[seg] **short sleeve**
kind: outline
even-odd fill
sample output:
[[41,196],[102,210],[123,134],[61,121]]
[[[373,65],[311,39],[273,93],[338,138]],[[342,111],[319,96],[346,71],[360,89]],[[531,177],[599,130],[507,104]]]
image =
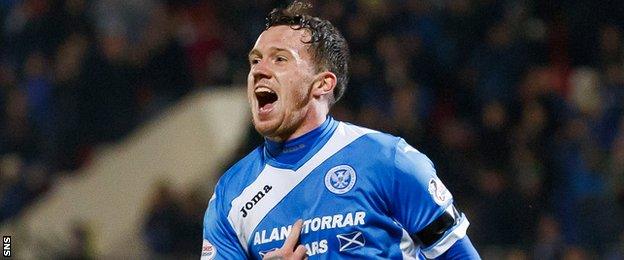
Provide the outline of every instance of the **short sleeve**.
[[435,258],[444,252],[458,240],[464,237],[469,223],[463,214],[457,212],[453,205],[453,196],[438,177],[433,164],[428,157],[411,146],[402,139],[397,142],[395,153],[394,170],[390,199],[392,215],[412,237],[417,237],[417,233],[426,228],[446,212],[453,216],[454,222],[436,242],[422,249],[424,254],[430,258]]
[[234,231],[229,223],[221,205],[220,197],[217,197],[216,192],[210,200],[208,206],[204,219],[203,240],[201,260],[222,259],[247,259],[246,255],[242,248]]
[[428,157],[411,146],[402,139],[397,143],[395,154],[395,166],[393,178],[393,191],[390,200],[397,203],[392,203],[392,211],[394,216],[410,234],[420,231],[444,212],[445,208],[452,204],[452,196],[437,176],[432,162]]

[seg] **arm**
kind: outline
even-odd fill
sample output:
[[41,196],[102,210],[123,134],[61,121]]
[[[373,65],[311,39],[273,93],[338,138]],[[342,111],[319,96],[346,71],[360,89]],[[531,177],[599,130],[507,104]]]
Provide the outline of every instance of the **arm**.
[[466,256],[470,259],[479,259],[478,255],[466,235],[469,223],[465,215],[457,210],[453,204],[453,197],[438,177],[432,163],[426,156],[407,144],[403,139],[396,144],[393,181],[390,191],[390,196],[392,203],[391,208],[394,216],[408,233],[416,245],[420,246],[422,254],[428,258],[455,259],[456,256],[465,259],[461,256]]
[[234,231],[230,225],[221,206],[221,202],[220,198],[216,196],[217,192],[215,190],[215,195],[211,198],[204,218],[203,241],[201,258],[202,260],[223,259],[246,259],[247,257]]
[[476,250],[472,244],[467,234],[465,237],[455,242],[446,252],[441,255],[438,259],[480,259],[480,257]]

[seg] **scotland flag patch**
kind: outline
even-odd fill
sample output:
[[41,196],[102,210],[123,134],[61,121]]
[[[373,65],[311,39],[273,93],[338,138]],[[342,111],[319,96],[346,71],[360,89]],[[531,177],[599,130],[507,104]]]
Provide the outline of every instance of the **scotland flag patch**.
[[361,231],[355,231],[357,232],[353,232],[345,234],[339,234],[336,236],[340,244],[340,248],[339,251],[344,251],[351,250],[356,248],[363,247],[365,244],[365,239]]

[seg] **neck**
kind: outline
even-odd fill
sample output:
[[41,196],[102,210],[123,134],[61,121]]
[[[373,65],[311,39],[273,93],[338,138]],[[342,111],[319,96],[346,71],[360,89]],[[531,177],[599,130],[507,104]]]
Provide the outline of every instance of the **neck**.
[[280,136],[266,136],[266,138],[274,142],[283,142],[291,140],[299,137],[319,127],[326,119],[329,112],[327,108],[320,108],[316,105],[315,109],[310,109],[306,114],[302,120],[302,123],[293,131],[288,134]]
[[337,122],[330,117],[326,117],[326,120],[316,128],[296,138],[281,142],[276,142],[269,139],[265,140],[265,154],[270,161],[279,165],[279,167],[296,167],[300,161],[301,162],[305,161],[306,156],[310,156],[310,151],[317,149],[325,143],[331,135],[337,126]]

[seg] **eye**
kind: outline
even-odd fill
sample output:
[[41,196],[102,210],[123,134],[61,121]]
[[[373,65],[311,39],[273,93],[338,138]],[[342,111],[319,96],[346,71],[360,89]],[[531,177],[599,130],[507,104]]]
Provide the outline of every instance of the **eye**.
[[249,61],[250,65],[254,65],[259,63],[260,62],[260,58],[254,57],[256,58],[250,58]]
[[287,58],[283,56],[278,56],[274,59],[278,62],[286,62],[287,60]]

